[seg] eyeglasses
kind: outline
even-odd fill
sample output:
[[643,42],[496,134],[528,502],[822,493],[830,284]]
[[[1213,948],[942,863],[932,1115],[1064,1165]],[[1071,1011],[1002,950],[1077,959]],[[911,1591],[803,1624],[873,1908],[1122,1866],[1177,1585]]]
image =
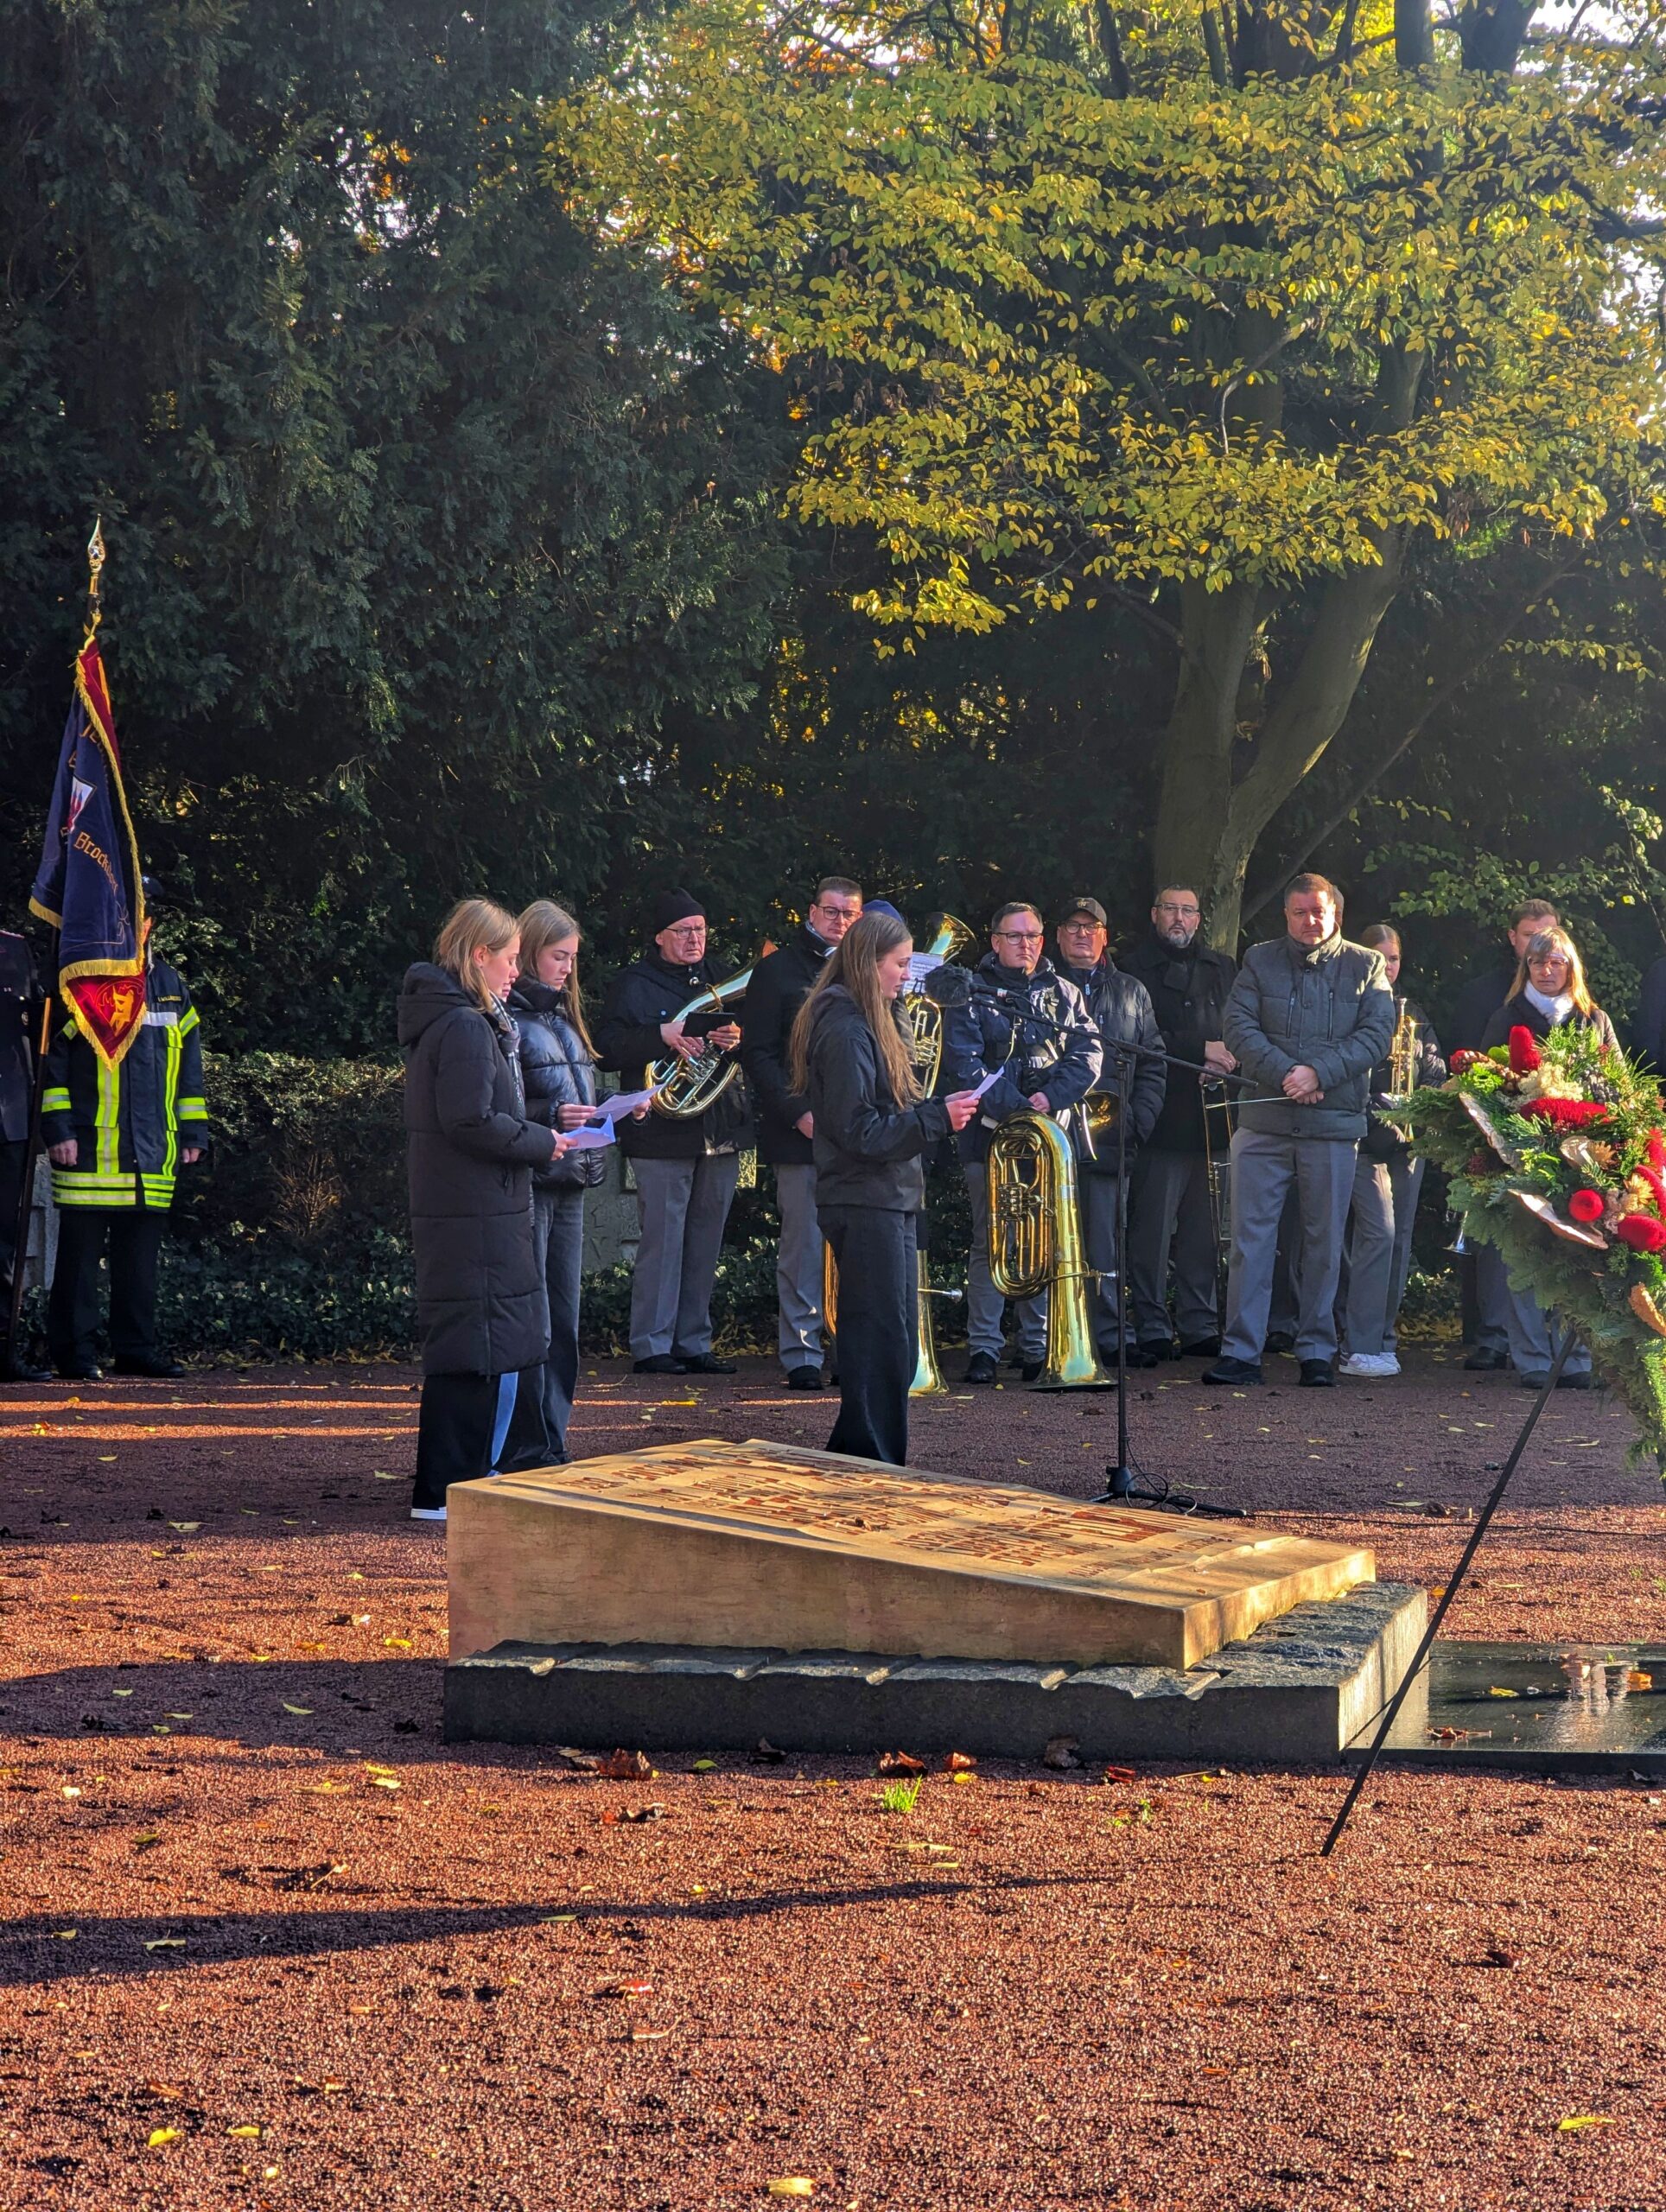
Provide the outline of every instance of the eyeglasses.
[[862,907],[858,905],[842,905],[830,901],[817,901],[813,904],[810,911],[821,913],[830,918],[843,918],[853,922],[861,918]]
[[1069,919],[1060,925],[1063,931],[1083,933],[1091,933],[1103,925],[1089,918]]
[[686,938],[702,936],[705,934],[706,924],[703,923],[672,926],[664,932],[675,938]]
[[1000,940],[1018,944],[1041,944],[1044,940],[1044,933],[1040,931],[999,931],[993,933]]
[[1181,904],[1171,901],[1158,901],[1157,912],[1182,918],[1196,918],[1200,917],[1200,907],[1195,904]]

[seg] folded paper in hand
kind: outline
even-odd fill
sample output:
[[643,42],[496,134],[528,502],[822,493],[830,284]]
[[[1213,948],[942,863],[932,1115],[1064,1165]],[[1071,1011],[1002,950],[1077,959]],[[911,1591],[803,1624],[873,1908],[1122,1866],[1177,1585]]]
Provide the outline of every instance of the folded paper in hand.
[[615,1131],[610,1122],[599,1126],[588,1126],[565,1132],[568,1151],[588,1151],[612,1146],[615,1141]]
[[990,1089],[1004,1071],[1004,1069],[997,1069],[984,1076],[982,1079],[974,1089],[972,1094],[975,1099],[982,1097]]
[[648,1104],[664,1085],[656,1085],[650,1088],[626,1094],[617,1095],[601,1102],[596,1109],[596,1116],[610,1124],[634,1113],[639,1107]]

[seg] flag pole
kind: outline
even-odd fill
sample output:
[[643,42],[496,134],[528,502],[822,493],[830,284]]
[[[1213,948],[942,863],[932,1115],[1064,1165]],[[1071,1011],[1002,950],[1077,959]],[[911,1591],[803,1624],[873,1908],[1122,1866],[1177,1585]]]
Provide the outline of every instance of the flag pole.
[[[30,1113],[19,1198],[4,1352],[5,1363],[0,1379],[14,1379],[22,1364],[20,1334],[36,1162],[41,1150],[42,1110],[54,1007],[57,994],[57,931],[54,930],[50,972],[45,981],[36,1037]],[[99,515],[96,517],[87,545],[88,583],[83,652],[95,636],[102,619],[101,574],[107,557]],[[42,1268],[44,1276],[45,1254],[43,1240]]]

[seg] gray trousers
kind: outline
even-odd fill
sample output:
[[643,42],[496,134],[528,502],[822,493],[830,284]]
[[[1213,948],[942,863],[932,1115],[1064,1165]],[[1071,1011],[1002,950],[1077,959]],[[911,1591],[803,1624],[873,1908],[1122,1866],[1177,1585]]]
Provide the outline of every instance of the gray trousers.
[[[1546,1315],[1532,1292],[1512,1284],[1504,1277],[1509,1347],[1515,1366],[1523,1377],[1542,1379],[1549,1373],[1555,1357],[1554,1339],[1559,1344],[1564,1325],[1559,1315]],[[1563,1374],[1589,1373],[1592,1364],[1591,1353],[1582,1340],[1571,1351],[1563,1370]]]
[[[971,1227],[968,1273],[969,1353],[984,1353],[999,1360],[1002,1351],[1004,1300],[991,1281],[989,1256],[989,1215],[986,1166],[982,1162],[963,1163]],[[1043,1295],[1014,1301],[1019,1355],[1026,1363],[1041,1360],[1046,1355],[1047,1300]]]
[[1401,1152],[1387,1164],[1393,1198],[1395,1235],[1384,1336],[1384,1349],[1391,1353],[1397,1351],[1397,1320],[1408,1284],[1412,1256],[1412,1237],[1426,1166],[1422,1160]]
[[[1129,1243],[1130,1306],[1135,1338],[1141,1344],[1167,1344],[1175,1330],[1183,1346],[1217,1338],[1221,1329],[1217,1300],[1218,1251],[1205,1154],[1154,1149],[1140,1154],[1130,1177]],[[1173,1290],[1173,1317],[1171,1324],[1168,1300],[1171,1265]]]
[[633,1357],[708,1354],[712,1347],[711,1296],[722,1235],[738,1179],[739,1154],[731,1152],[688,1160],[634,1159],[632,1163],[637,1185],[640,1236],[633,1275],[629,1344]]
[[1498,1352],[1514,1352],[1510,1328],[1511,1295],[1502,1257],[1494,1246],[1482,1241],[1476,1245],[1476,1292],[1478,1317],[1475,1339],[1476,1349]]
[[1345,1341],[1348,1352],[1376,1356],[1386,1352],[1389,1301],[1396,1243],[1394,1193],[1387,1163],[1360,1155],[1357,1158],[1345,1247],[1346,1281],[1342,1299]]
[[782,1366],[788,1371],[804,1364],[819,1365],[823,1358],[821,1299],[823,1287],[823,1237],[817,1219],[813,1164],[786,1164],[774,1167],[780,1225],[776,1274],[778,1294],[778,1346]]
[[1233,1137],[1231,1149],[1232,1249],[1223,1355],[1255,1363],[1260,1360],[1267,1332],[1280,1222],[1288,1193],[1295,1189],[1301,1238],[1295,1268],[1299,1300],[1294,1351],[1299,1360],[1331,1360],[1338,1348],[1334,1313],[1344,1235],[1353,1184],[1357,1145],[1343,1141],[1280,1136],[1240,1128]]

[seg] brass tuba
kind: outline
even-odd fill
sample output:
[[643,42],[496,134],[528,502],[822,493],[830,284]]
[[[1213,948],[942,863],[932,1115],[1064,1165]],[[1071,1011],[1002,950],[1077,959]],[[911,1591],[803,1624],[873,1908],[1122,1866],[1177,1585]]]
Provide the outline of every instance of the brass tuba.
[[[686,1059],[672,1052],[649,1064],[645,1073],[645,1087],[656,1087],[652,1110],[674,1119],[695,1119],[711,1107],[740,1074],[740,1061],[734,1052],[725,1052],[706,1042],[695,1057]],[[680,1009],[674,1019],[680,1025],[703,1011],[722,1010],[745,995],[754,971],[750,967],[719,983],[708,987]],[[766,943],[759,958],[775,948]]]
[[[917,1364],[908,1395],[912,1398],[948,1395],[938,1363],[929,1300],[935,1296],[959,1299],[960,1291],[938,1291],[929,1284],[926,1253],[917,1251]],[[831,1246],[823,1242],[822,1316],[823,1327],[829,1337],[836,1338],[839,1274]]]
[[1085,1262],[1077,1201],[1077,1170],[1069,1137],[1052,1120],[1027,1110],[1002,1120],[992,1138],[988,1161],[989,1264],[992,1282],[1004,1297],[1023,1299],[1048,1293],[1046,1354],[1038,1390],[1114,1388],[1097,1359],[1087,1286],[1094,1279]]
[[[906,988],[898,1001],[905,1034],[924,1095],[932,1096],[940,1073],[944,1039],[943,1008],[926,993],[925,982]],[[926,926],[931,934],[923,952],[942,962],[951,962],[973,938],[970,927],[946,912],[929,917]]]

